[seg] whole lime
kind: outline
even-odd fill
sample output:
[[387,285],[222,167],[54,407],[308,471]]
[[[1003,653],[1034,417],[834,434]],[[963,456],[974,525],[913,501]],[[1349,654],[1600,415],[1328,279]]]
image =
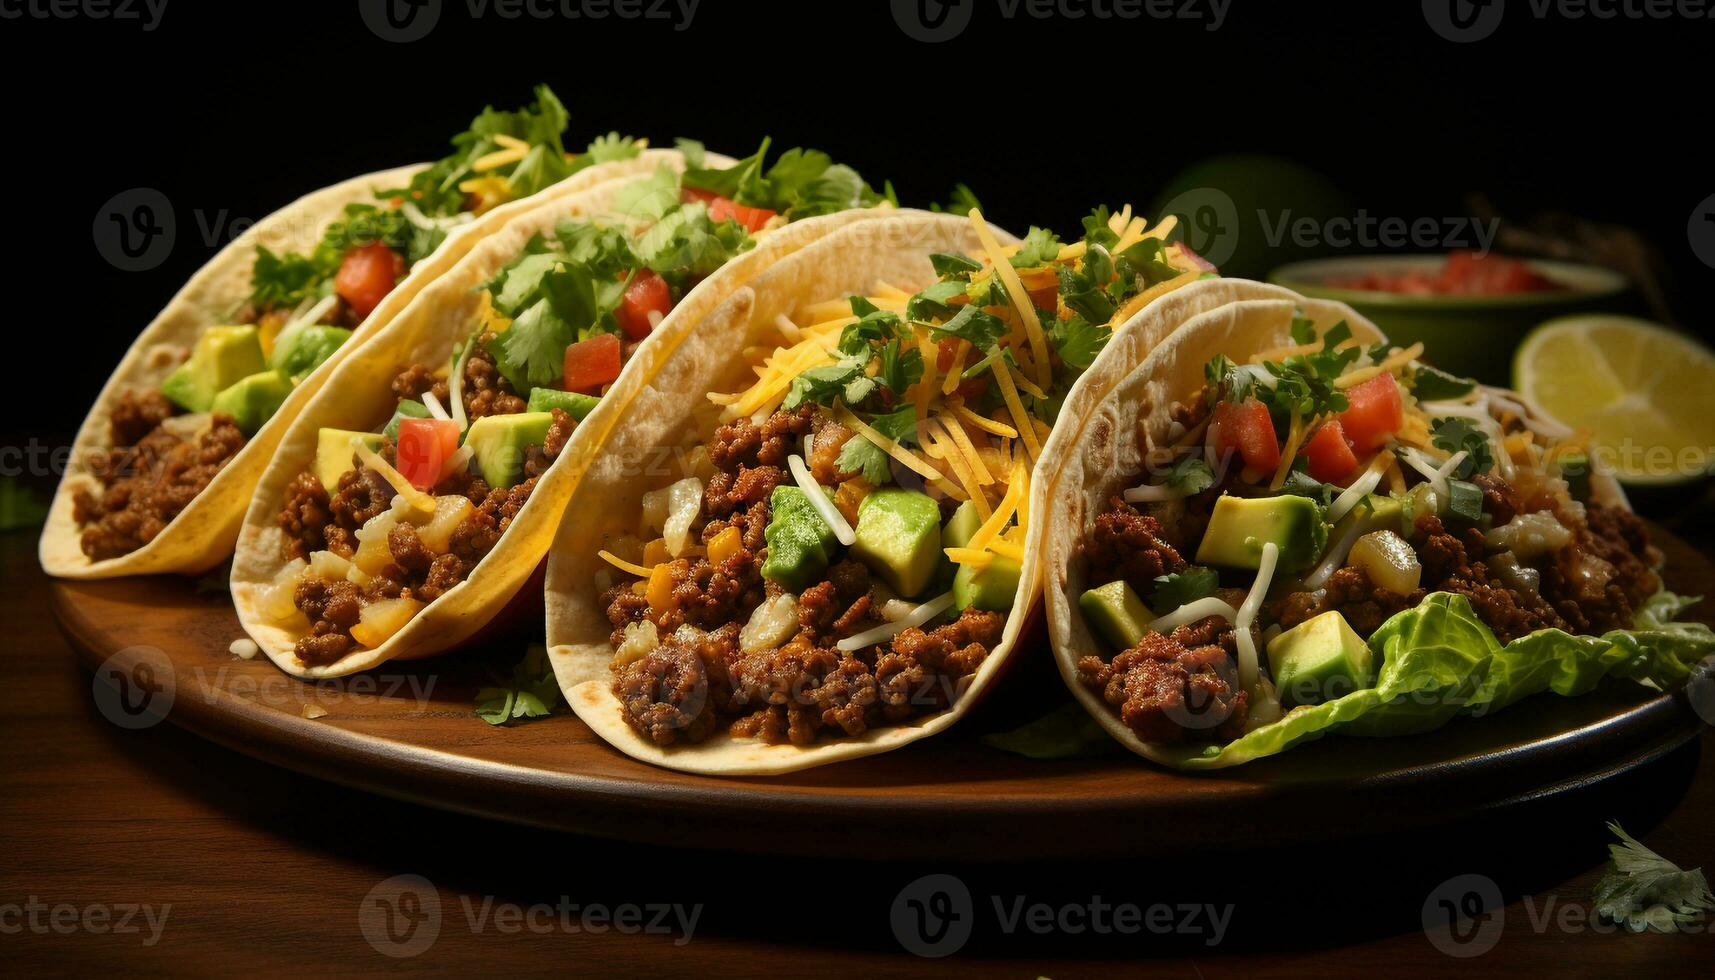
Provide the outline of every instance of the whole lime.
[[1151,215],[1178,214],[1180,221],[1172,236],[1218,266],[1224,275],[1260,279],[1283,263],[1332,253],[1319,231],[1333,218],[1349,218],[1354,212],[1353,201],[1328,178],[1300,164],[1280,156],[1246,153],[1215,156],[1192,166],[1170,181],[1154,201]]

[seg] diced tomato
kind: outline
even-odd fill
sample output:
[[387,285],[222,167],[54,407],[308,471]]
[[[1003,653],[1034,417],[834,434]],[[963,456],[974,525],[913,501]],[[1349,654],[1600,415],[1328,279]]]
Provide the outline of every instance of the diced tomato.
[[955,395],[968,402],[980,396],[987,388],[989,375],[982,374],[970,379],[961,381],[955,388]]
[[418,490],[429,490],[439,482],[447,461],[458,450],[459,428],[457,423],[445,418],[400,418],[395,459],[396,468]]
[[1339,420],[1330,420],[1317,428],[1304,447],[1310,475],[1324,483],[1344,484],[1356,468],[1357,459]]
[[668,285],[664,279],[652,270],[643,268],[635,276],[625,292],[621,304],[615,311],[616,318],[628,337],[634,340],[641,340],[648,336],[658,319],[650,316],[652,312],[664,316],[671,310],[672,301]]
[[358,317],[367,317],[405,274],[406,266],[403,256],[380,241],[356,247],[346,252],[334,279],[334,291],[352,310]]
[[1381,447],[1403,424],[1403,406],[1398,384],[1391,374],[1382,374],[1345,390],[1350,407],[1337,417],[1345,435],[1358,453],[1368,453]]
[[564,357],[564,375],[562,386],[565,390],[594,394],[601,387],[619,376],[621,369],[621,345],[617,335],[608,333],[594,336],[586,340],[573,343],[566,350]]
[[717,223],[730,219],[735,220],[753,234],[759,231],[778,213],[770,209],[741,205],[730,199],[712,192],[686,186],[682,191],[682,202],[703,201],[708,207],[710,219]]
[[1217,450],[1224,456],[1235,449],[1247,467],[1258,473],[1273,474],[1280,462],[1280,451],[1272,420],[1268,410],[1259,400],[1253,398],[1239,404],[1224,402],[1216,407],[1213,423],[1218,427]]

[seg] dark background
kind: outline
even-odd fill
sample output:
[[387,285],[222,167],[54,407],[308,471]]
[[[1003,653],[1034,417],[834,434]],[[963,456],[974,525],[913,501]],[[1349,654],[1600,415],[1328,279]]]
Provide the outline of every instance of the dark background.
[[[4,387],[4,433],[70,434],[131,338],[231,233],[231,219],[261,217],[303,193],[363,172],[434,158],[485,102],[508,108],[527,102],[534,82],[549,81],[572,110],[569,147],[612,128],[665,145],[684,134],[740,156],[770,133],[778,146],[819,146],[876,181],[892,179],[908,205],[942,199],[955,180],[971,184],[996,222],[1021,230],[1035,222],[1069,233],[1092,204],[1130,202],[1145,210],[1175,173],[1206,157],[1233,152],[1275,153],[1308,163],[1371,215],[1440,218],[1464,213],[1467,192],[1485,191],[1503,214],[1522,219],[1550,209],[1639,228],[1658,247],[1672,275],[1673,314],[1695,329],[1707,321],[1710,272],[1689,250],[1685,228],[1693,208],[1711,192],[1702,109],[1712,22],[1539,20],[1518,0],[1491,39],[1458,46],[1434,34],[1416,3],[1234,0],[1220,31],[1195,21],[1002,18],[999,0],[977,0],[970,27],[954,41],[930,45],[906,37],[883,2],[770,4],[703,0],[688,31],[663,21],[502,19],[491,10],[473,23],[465,0],[443,0],[439,24],[420,42],[386,43],[365,27],[355,1],[266,5],[170,0],[157,27],[92,19],[0,19],[10,148],[0,165],[15,211],[6,249],[14,254],[12,357],[42,368]],[[116,270],[97,253],[91,228],[105,201],[139,186],[161,190],[175,209],[175,247],[156,269]]]

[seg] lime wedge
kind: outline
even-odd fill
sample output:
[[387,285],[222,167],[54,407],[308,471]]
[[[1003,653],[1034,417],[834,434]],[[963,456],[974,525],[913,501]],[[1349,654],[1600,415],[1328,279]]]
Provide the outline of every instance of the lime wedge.
[[1589,315],[1554,319],[1532,330],[1515,355],[1513,369],[1514,386],[1567,426],[1591,431],[1591,447],[1621,481],[1636,485],[1665,485],[1696,479],[1715,467],[1715,353],[1685,335],[1649,321],[1611,315]]

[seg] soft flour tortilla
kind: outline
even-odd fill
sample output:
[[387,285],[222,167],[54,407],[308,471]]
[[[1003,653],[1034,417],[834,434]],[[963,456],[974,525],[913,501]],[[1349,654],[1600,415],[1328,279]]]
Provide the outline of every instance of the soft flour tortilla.
[[485,237],[513,218],[549,201],[576,194],[620,176],[649,173],[662,161],[679,159],[676,151],[647,151],[632,160],[592,166],[538,194],[497,208],[457,228],[434,253],[421,260],[356,329],[341,349],[299,383],[281,406],[198,496],[151,541],[127,555],[93,562],[80,550],[81,529],[73,517],[73,495],[82,486],[100,493],[100,483],[89,471],[88,460],[111,449],[111,412],[126,391],[155,388],[185,357],[204,328],[220,324],[251,294],[250,274],[259,244],[275,252],[308,251],[349,203],[374,203],[376,191],[405,185],[426,163],[364,175],[307,195],[261,220],[202,267],[138,336],[99,395],[79,431],[40,540],[39,559],[45,571],[59,577],[89,579],[156,573],[198,573],[214,566],[231,554],[250,494],[290,424],[324,385],[340,360],[395,318],[427,284],[443,274]]
[[[244,628],[278,666],[299,677],[343,676],[393,659],[429,656],[458,645],[495,617],[531,576],[552,543],[557,521],[591,460],[639,392],[651,383],[692,325],[709,314],[743,284],[780,258],[841,227],[871,223],[888,210],[856,210],[794,222],[768,234],[753,248],[695,286],[636,351],[595,410],[579,424],[565,449],[538,482],[528,501],[491,552],[457,586],[421,610],[409,624],[378,647],[357,649],[332,665],[304,666],[292,652],[304,624],[285,626],[261,614],[261,597],[285,564],[281,556],[282,533],[276,523],[287,484],[313,461],[321,427],[371,431],[388,419],[396,403],[388,382],[413,363],[447,364],[455,345],[469,336],[482,299],[478,288],[517,256],[534,235],[550,233],[562,218],[597,216],[609,208],[615,193],[635,180],[629,176],[534,208],[485,238],[447,272],[426,286],[386,330],[348,355],[286,433],[260,481],[243,523],[232,568],[231,591]],[[674,153],[669,164],[682,169],[684,161]]]
[[[1177,765],[1184,752],[1142,741],[1097,694],[1079,682],[1076,665],[1079,658],[1101,649],[1076,601],[1088,587],[1080,547],[1087,527],[1112,497],[1137,481],[1148,447],[1168,445],[1172,403],[1192,399],[1204,384],[1203,365],[1220,353],[1242,363],[1250,353],[1292,345],[1290,326],[1295,315],[1312,318],[1320,332],[1345,319],[1359,343],[1370,344],[1385,338],[1375,325],[1342,303],[1306,298],[1281,287],[1242,280],[1225,279],[1196,282],[1162,298],[1122,329],[1070,393],[1059,424],[1044,449],[1032,495],[1032,512],[1044,514],[1032,546],[1041,555],[1049,633],[1059,671],[1075,698],[1116,739],[1137,754],[1166,765]],[[1604,502],[1624,505],[1624,498],[1610,474],[1592,475],[1592,491]],[[1166,340],[1149,344],[1134,342],[1124,335],[1135,330]],[[1550,417],[1510,392],[1539,420]]]
[[[595,573],[609,567],[597,554],[608,537],[635,532],[640,496],[674,478],[673,464],[709,439],[718,414],[705,393],[736,390],[754,379],[744,347],[775,344],[777,316],[795,317],[808,305],[871,291],[879,281],[911,291],[935,280],[928,257],[931,252],[980,253],[981,247],[967,218],[908,210],[883,220],[844,229],[784,259],[732,296],[700,324],[678,323],[674,350],[633,400],[623,420],[578,489],[554,542],[547,573],[547,636],[551,661],[568,704],[602,739],[634,758],[670,769],[713,775],[781,774],[894,749],[948,728],[982,695],[1016,645],[1039,588],[1035,549],[1026,549],[1017,595],[1000,644],[988,655],[964,697],[951,709],[902,725],[873,729],[858,737],[830,739],[807,748],[721,734],[698,744],[662,748],[644,739],[626,723],[612,689],[610,625],[596,595]],[[1003,243],[1016,240],[995,228]]]

